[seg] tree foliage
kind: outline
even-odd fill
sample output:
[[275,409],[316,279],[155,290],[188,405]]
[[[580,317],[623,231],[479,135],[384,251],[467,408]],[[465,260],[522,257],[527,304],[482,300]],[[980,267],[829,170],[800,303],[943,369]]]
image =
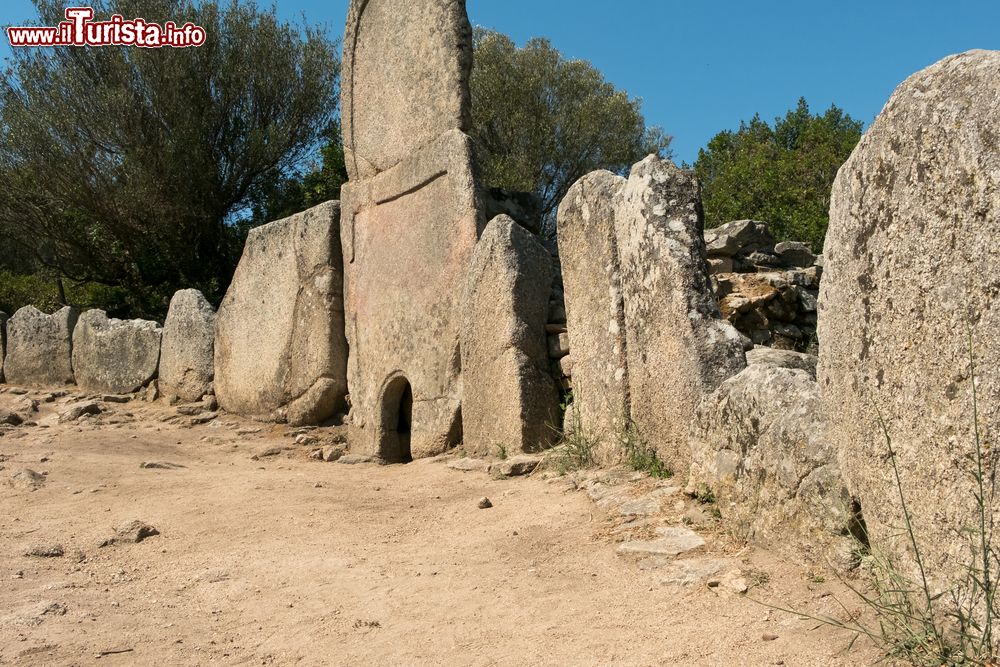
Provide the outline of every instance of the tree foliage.
[[[37,271],[86,282],[126,288],[130,300],[121,310],[131,315],[160,315],[175,288],[196,286],[217,301],[225,291],[243,246],[239,226],[231,224],[259,201],[262,192],[283,182],[313,153],[320,137],[334,131],[339,64],[334,43],[319,31],[281,22],[273,10],[260,10],[250,1],[238,0],[222,6],[210,0],[101,0],[93,3],[96,19],[114,14],[156,21],[193,22],[206,28],[207,40],[203,47],[182,49],[100,48],[44,48],[16,50],[0,84],[0,232],[0,239],[17,258],[6,266],[21,271],[26,260]],[[63,2],[35,0],[41,25],[54,25],[63,18]]]
[[863,124],[833,105],[824,114],[812,115],[804,98],[783,117],[776,118],[773,127],[756,115],[748,122],[742,122],[738,131],[719,132],[700,153],[694,167],[702,183],[706,227],[714,227],[732,220],[750,218],[769,222],[776,239],[805,241],[817,252],[821,251],[827,228],[831,188],[839,168],[847,159],[861,137]]
[[619,174],[652,152],[668,157],[670,140],[658,127],[646,127],[640,101],[615,88],[589,62],[567,59],[545,39],[532,39],[521,49],[504,34],[477,28],[475,35],[474,68],[472,77],[473,137],[476,141],[483,178],[487,185],[534,193],[541,199],[543,217],[550,219],[571,185],[588,172],[603,168]]

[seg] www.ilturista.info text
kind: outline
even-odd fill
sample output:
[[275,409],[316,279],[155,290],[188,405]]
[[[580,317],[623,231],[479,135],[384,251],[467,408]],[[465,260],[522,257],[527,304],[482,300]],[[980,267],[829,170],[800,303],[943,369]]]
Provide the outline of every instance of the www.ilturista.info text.
[[147,48],[200,46],[205,43],[206,35],[205,29],[189,22],[180,27],[170,20],[161,25],[141,18],[127,20],[116,14],[106,21],[92,21],[95,12],[89,7],[70,7],[65,9],[66,20],[53,27],[36,26],[8,27],[7,32],[11,46],[131,46]]

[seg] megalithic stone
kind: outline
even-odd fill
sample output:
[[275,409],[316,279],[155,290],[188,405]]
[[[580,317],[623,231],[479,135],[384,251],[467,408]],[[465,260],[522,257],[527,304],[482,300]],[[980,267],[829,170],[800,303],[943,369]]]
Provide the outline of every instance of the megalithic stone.
[[348,372],[353,422],[364,434],[357,447],[388,462],[438,454],[462,441],[462,385],[460,339],[463,289],[483,220],[482,201],[474,177],[472,140],[464,133],[470,128],[469,78],[471,73],[472,34],[463,0],[353,0],[345,29],[342,101],[346,160],[351,181],[342,188],[346,334],[350,345]]
[[548,252],[535,236],[505,215],[500,215],[487,225],[476,247],[465,292],[461,350],[462,358],[464,447],[468,454],[494,457],[500,450],[512,453],[537,451],[547,447],[556,439],[559,429],[558,393],[549,368],[545,329],[552,278],[552,263]]
[[[833,187],[819,306],[819,386],[850,491],[859,500],[871,541],[877,551],[895,557],[904,570],[913,563],[892,462],[897,465],[917,541],[935,592],[946,589],[967,575],[971,551],[967,528],[979,525],[975,479],[977,442],[992,451],[1000,425],[1000,343],[1000,236],[1000,51],[973,51],[945,59],[902,82],[840,171]],[[985,456],[987,481],[994,473],[993,456]],[[978,425],[973,408],[974,386],[978,395]],[[881,419],[895,449],[891,458]],[[985,507],[988,518],[1000,508],[995,504]]]

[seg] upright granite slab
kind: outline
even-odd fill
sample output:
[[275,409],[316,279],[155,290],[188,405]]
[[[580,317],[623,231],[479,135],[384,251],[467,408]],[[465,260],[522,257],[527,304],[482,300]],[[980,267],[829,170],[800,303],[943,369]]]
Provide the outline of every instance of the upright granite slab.
[[343,102],[349,183],[342,189],[346,333],[351,348],[348,372],[353,422],[367,435],[359,447],[387,462],[437,454],[462,440],[460,338],[463,290],[482,222],[482,205],[474,178],[472,142],[464,132],[470,120],[468,82],[471,69],[471,30],[462,0],[420,0],[399,4],[388,0],[353,0],[345,36]]
[[121,320],[108,318],[103,310],[89,310],[81,315],[74,329],[72,360],[77,384],[84,390],[101,393],[124,394],[136,391],[157,376],[162,330],[156,322],[140,320]]
[[511,453],[538,451],[555,441],[559,426],[558,392],[549,369],[545,329],[552,276],[551,256],[536,237],[503,214],[489,222],[476,247],[465,292],[461,348],[462,354],[464,449],[473,456],[494,456],[500,451]]
[[625,320],[631,416],[641,438],[657,450],[662,460],[676,473],[685,474],[691,461],[687,438],[689,421],[702,398],[746,366],[742,340],[732,325],[722,320],[709,278],[705,255],[700,187],[692,172],[679,169],[670,161],[651,156],[634,166],[616,204],[615,229],[620,265]]
[[9,318],[6,313],[0,311],[0,382],[5,382],[4,369],[4,361],[6,353],[7,322]]
[[340,203],[327,202],[299,214],[251,230],[235,275],[217,314],[215,340],[215,390],[220,405],[229,412],[298,424],[322,422],[342,408],[347,391],[346,380],[347,343],[344,337],[342,255],[340,245]]
[[565,290],[567,322],[574,365],[574,403],[587,439],[599,442],[596,451],[599,462],[612,465],[627,456],[626,445],[634,447],[636,434],[644,448],[652,448],[673,472],[684,475],[689,467],[688,425],[700,401],[746,365],[741,337],[731,325],[722,320],[711,286],[705,256],[700,188],[693,174],[653,154],[633,167],[627,181],[606,172],[595,172],[578,181],[561,204],[557,224]]
[[73,342],[73,331],[78,319],[77,310],[67,306],[48,316],[32,306],[25,306],[17,311],[7,322],[7,346],[4,369],[7,382],[16,385],[42,387],[68,385],[74,382],[72,358]]
[[404,3],[393,0],[351,0],[344,38],[342,112],[345,158],[351,180],[366,179],[391,168],[450,130],[468,131],[471,127],[471,108],[469,86],[472,63],[472,32],[463,0],[415,0]]
[[621,286],[621,275],[615,230],[615,205],[626,180],[607,171],[597,171],[585,176],[572,186],[559,206],[557,218],[557,229],[563,280],[569,345],[573,355],[573,400],[574,418],[587,437],[595,443],[595,457],[600,464],[609,465],[620,463],[624,454],[619,446],[619,434],[623,432],[630,415],[629,391],[624,304]]
[[214,309],[199,290],[190,289],[177,291],[172,298],[164,324],[159,369],[159,390],[165,397],[175,396],[184,401],[195,401],[201,398],[210,390],[214,376],[214,343],[216,314]]
[[[435,455],[462,441],[459,337],[462,319],[462,295],[477,237],[479,206],[473,179],[471,139],[457,131],[449,132],[392,169],[368,180],[348,183],[343,187],[344,215],[342,235],[345,258],[345,314],[350,353],[348,376],[355,424],[370,432],[369,453],[390,460]],[[410,452],[393,452],[401,418],[406,428],[413,427]],[[408,418],[395,393],[413,393],[412,413]]]
[[[976,426],[973,407],[974,381],[978,396],[978,429],[985,447],[986,480],[995,474],[994,440],[1000,429],[1000,299],[1000,238],[997,234],[1000,206],[1000,51],[973,51],[948,58],[908,78],[896,91],[840,171],[832,191],[830,225],[824,252],[826,269],[819,298],[819,385],[850,490],[860,501],[872,543],[881,552],[899,555],[907,552],[900,499],[879,411],[888,431],[925,567],[937,591],[966,576],[971,544],[963,529],[978,524],[975,497]],[[1000,509],[1000,499],[986,509],[988,518]]]

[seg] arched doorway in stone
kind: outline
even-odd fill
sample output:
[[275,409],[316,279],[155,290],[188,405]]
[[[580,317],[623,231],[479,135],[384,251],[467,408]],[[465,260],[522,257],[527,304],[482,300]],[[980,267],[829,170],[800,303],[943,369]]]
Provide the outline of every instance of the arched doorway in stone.
[[385,386],[380,407],[380,421],[378,450],[379,456],[385,463],[407,463],[412,460],[411,449],[411,439],[413,400],[412,389],[408,380],[401,374],[389,379]]

